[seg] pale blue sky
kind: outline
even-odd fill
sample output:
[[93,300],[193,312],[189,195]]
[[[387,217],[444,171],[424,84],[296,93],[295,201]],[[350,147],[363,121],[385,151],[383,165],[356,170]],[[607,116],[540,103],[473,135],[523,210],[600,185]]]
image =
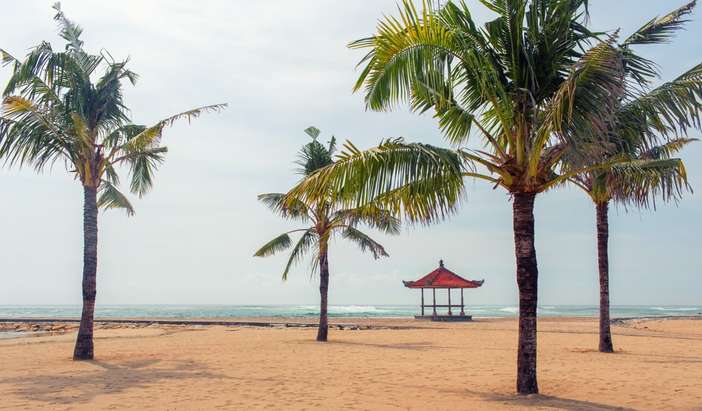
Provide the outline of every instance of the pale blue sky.
[[[258,192],[283,191],[297,179],[292,162],[300,145],[307,141],[303,129],[310,125],[366,148],[385,137],[403,136],[410,140],[444,145],[433,118],[414,116],[404,109],[391,113],[365,112],[361,96],[350,93],[357,74],[354,66],[363,54],[346,49],[347,42],[371,34],[379,16],[394,13],[394,0],[341,1],[317,0],[216,1],[198,2],[192,0],[103,2],[67,0],[62,3],[66,14],[84,27],[86,48],[96,51],[104,47],[116,57],[131,56],[131,68],[141,75],[139,83],[125,92],[135,122],[148,123],[193,106],[229,101],[231,107],[222,114],[205,116],[191,125],[180,124],[164,134],[170,152],[152,193],[142,199],[132,199],[138,214],[130,219],[118,210],[100,213],[98,304],[249,304],[317,303],[317,283],[309,278],[306,262],[295,270],[286,284],[279,279],[286,256],[261,259],[250,257],[257,247],[294,224],[278,219],[255,200]],[[382,238],[392,258],[376,261],[340,240],[331,246],[331,304],[415,304],[418,294],[403,287],[400,280],[415,279],[435,268],[440,257],[457,273],[486,281],[483,288],[466,293],[469,303],[517,304],[509,196],[479,183],[469,183],[468,200],[456,218],[430,228],[409,228],[400,237]],[[80,186],[58,162],[53,171],[38,175],[29,170],[0,170],[0,304],[79,304],[82,257],[82,198]],[[702,304],[702,256],[699,250],[702,203],[698,195],[686,195],[679,205],[660,205],[657,212],[613,210],[611,217],[611,283],[613,304]],[[541,304],[597,304],[594,208],[582,192],[566,189],[539,196],[536,207]],[[60,46],[50,7],[53,1],[28,0],[3,4],[0,46],[19,56],[45,38]],[[677,0],[592,0],[592,27],[630,33],[649,19],[684,4]],[[664,78],[671,78],[702,60],[698,39],[702,37],[702,8],[672,45],[649,47],[644,53],[660,63]],[[693,187],[702,181],[702,145],[694,144],[683,154]],[[3,88],[9,73],[1,70],[0,81]],[[487,14],[476,6],[479,17]]]

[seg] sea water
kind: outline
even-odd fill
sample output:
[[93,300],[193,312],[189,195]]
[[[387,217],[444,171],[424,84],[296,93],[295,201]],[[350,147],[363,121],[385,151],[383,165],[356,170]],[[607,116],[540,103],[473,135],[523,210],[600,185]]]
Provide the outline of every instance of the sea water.
[[[169,318],[173,319],[196,318],[209,318],[213,319],[239,317],[310,317],[319,315],[319,307],[314,305],[97,305],[95,314],[96,318]],[[419,315],[419,307],[411,305],[331,305],[328,313],[332,317],[402,318]],[[81,306],[55,305],[57,306],[0,306],[0,318],[80,318]],[[702,315],[702,304],[688,306],[611,306],[611,318]],[[598,305],[543,305],[538,308],[538,315],[544,317],[590,317],[597,316],[599,312]],[[518,307],[507,305],[468,305],[465,312],[477,318],[516,317],[518,313]]]

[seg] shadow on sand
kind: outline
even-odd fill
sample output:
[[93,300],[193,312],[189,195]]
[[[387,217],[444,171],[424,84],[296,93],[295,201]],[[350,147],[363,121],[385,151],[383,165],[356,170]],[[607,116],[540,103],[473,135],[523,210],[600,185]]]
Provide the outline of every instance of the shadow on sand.
[[118,362],[90,361],[83,364],[90,365],[92,369],[77,369],[72,373],[66,373],[34,376],[3,380],[3,383],[13,386],[14,393],[29,400],[57,404],[87,403],[97,396],[119,393],[126,390],[150,385],[162,380],[224,378],[224,376],[213,374],[204,367],[192,361],[170,361],[165,366],[160,360],[146,359]]
[[607,405],[594,402],[563,398],[545,395],[534,395],[524,396],[489,393],[467,390],[463,390],[463,392],[490,402],[499,402],[506,405],[513,405],[522,408],[543,408],[564,409],[578,411],[634,411],[634,409],[630,408]]
[[325,344],[334,345],[368,347],[387,349],[407,350],[424,351],[434,349],[448,348],[444,347],[438,346],[430,342],[416,342],[402,343],[382,344],[368,343],[353,341],[335,340],[331,340]]
[[624,351],[618,354],[624,356],[628,356],[641,358],[640,362],[649,363],[672,364],[687,364],[702,363],[702,357],[692,356],[676,355],[652,353],[639,354]]

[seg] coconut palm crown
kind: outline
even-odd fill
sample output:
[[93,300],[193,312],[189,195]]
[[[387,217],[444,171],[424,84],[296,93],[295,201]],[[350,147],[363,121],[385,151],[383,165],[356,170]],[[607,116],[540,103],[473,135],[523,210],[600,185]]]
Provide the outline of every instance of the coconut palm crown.
[[155,169],[164,159],[167,149],[160,141],[163,129],[180,119],[194,119],[204,112],[221,110],[226,106],[222,104],[201,107],[170,116],[150,126],[132,124],[123,97],[123,86],[126,81],[134,85],[138,76],[127,68],[128,61],[115,61],[106,50],[99,55],[89,54],[84,48],[81,27],[67,18],[61,8],[58,2],[54,6],[61,36],[66,42],[64,50],[55,50],[50,43],[44,42],[33,48],[22,62],[5,50],[0,50],[3,65],[11,68],[12,74],[4,90],[0,118],[0,157],[7,165],[31,166],[39,171],[49,168],[57,162],[63,163],[81,184],[84,190],[84,234],[83,313],[74,355],[77,360],[93,358],[93,318],[96,290],[97,246],[97,208],[122,208],[130,215],[135,212],[126,195],[118,190],[119,183],[118,166],[127,166],[130,179],[129,190],[141,197],[152,188]]
[[[258,198],[272,210],[284,218],[307,223],[306,227],[290,231],[279,235],[259,249],[254,255],[258,257],[266,257],[293,247],[282,275],[283,280],[287,279],[291,267],[310,253],[314,253],[312,268],[313,273],[318,271],[320,276],[320,320],[317,341],[326,341],[328,333],[328,303],[329,267],[328,254],[330,241],[337,233],[344,239],[354,242],[364,251],[370,252],[375,259],[388,256],[385,247],[357,228],[360,223],[388,234],[399,234],[400,221],[389,212],[373,204],[352,208],[344,208],[337,202],[331,200],[331,191],[330,195],[308,202],[289,194],[277,193],[260,194]],[[304,180],[319,170],[334,163],[332,157],[336,147],[334,136],[326,147],[318,141],[320,131],[314,127],[309,127],[305,131],[313,140],[302,147],[297,163]],[[293,244],[290,234],[301,234],[298,240]]]
[[226,105],[222,104],[200,107],[168,117],[151,126],[133,125],[123,99],[123,82],[135,85],[138,75],[127,68],[128,60],[116,61],[104,50],[101,55],[90,55],[83,49],[82,28],[67,18],[57,2],[54,6],[61,37],[67,42],[64,51],[55,51],[50,43],[44,42],[33,48],[22,62],[3,49],[0,50],[3,65],[12,67],[12,75],[3,93],[2,116],[0,120],[0,157],[10,164],[33,165],[38,171],[62,159],[83,186],[100,191],[99,205],[104,208],[122,208],[132,215],[134,211],[126,196],[117,190],[119,179],[116,169],[117,165],[128,165],[130,177],[130,191],[142,197],[152,186],[155,168],[163,161],[167,148],[159,144],[163,129],[180,119],[194,119],[204,112],[222,110]]

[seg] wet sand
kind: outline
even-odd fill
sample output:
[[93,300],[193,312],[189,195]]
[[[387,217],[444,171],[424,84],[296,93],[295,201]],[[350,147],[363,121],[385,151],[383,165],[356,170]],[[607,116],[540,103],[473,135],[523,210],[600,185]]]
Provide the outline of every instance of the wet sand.
[[597,353],[597,320],[550,318],[539,322],[539,379],[541,395],[526,397],[514,396],[516,360],[517,325],[514,319],[477,320],[471,323],[432,323],[393,319],[343,319],[344,330],[331,329],[329,344],[315,343],[315,328],[272,327],[123,324],[116,326],[102,325],[96,331],[96,360],[91,362],[74,362],[70,359],[76,331],[68,326],[49,335],[0,340],[0,409],[337,409],[519,409],[523,408],[601,410],[624,409],[702,409],[702,321],[689,319],[637,320],[616,324],[613,328],[616,354]]

